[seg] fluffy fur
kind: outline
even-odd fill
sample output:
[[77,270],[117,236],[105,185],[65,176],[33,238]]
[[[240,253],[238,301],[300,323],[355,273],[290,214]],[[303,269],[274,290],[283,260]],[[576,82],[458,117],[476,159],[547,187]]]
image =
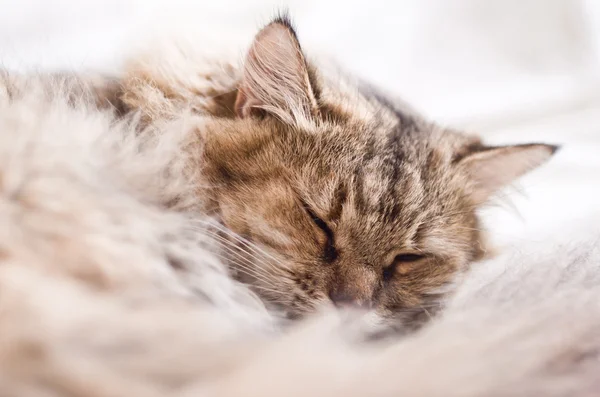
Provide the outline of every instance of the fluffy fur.
[[[424,396],[596,396],[600,391],[600,256],[595,239],[572,246],[530,246],[526,252],[513,251],[472,269],[444,313],[412,336],[375,343],[362,341],[357,313],[326,312],[313,321],[300,322],[284,333],[247,287],[231,280],[221,260],[225,246],[215,244],[216,232],[225,230],[204,215],[214,204],[198,195],[208,187],[203,175],[190,165],[204,149],[202,137],[211,119],[190,111],[190,104],[164,101],[164,91],[157,90],[159,117],[151,111],[123,119],[97,98],[97,85],[76,79],[13,76],[5,73],[0,81],[0,234],[0,394],[10,396],[161,396],[166,394],[186,396],[268,396],[272,395],[357,396],[419,395]],[[115,93],[109,89],[100,93],[109,99]],[[153,85],[141,84],[141,89],[153,89]]]
[[252,285],[254,291],[272,306],[282,310],[294,319],[327,304],[358,306],[372,309],[375,317],[402,327],[417,327],[438,309],[454,278],[488,251],[476,210],[502,187],[549,159],[556,149],[553,145],[537,144],[496,147],[486,146],[476,137],[440,127],[365,84],[307,60],[289,20],[280,17],[261,30],[250,45],[241,70],[226,63],[208,63],[178,45],[162,56],[154,47],[151,56],[132,61],[110,101],[120,111],[141,113],[148,124],[177,119],[186,111],[205,116],[198,129],[191,168],[199,168],[210,188],[199,191],[199,199],[209,200],[208,213],[257,248],[223,237],[227,263],[239,280]]
[[201,220],[163,209],[170,193],[187,191],[189,181],[180,178],[181,128],[165,129],[156,140],[147,140],[130,125],[116,123],[106,114],[59,98],[41,99],[38,92],[20,97],[13,86],[10,100],[3,99],[0,118],[3,133],[1,158],[2,188],[0,215],[3,223],[0,310],[0,391],[7,396],[69,395],[74,396],[164,395],[267,396],[273,395],[356,396],[420,395],[425,396],[595,396],[599,392],[600,268],[597,241],[571,246],[531,246],[480,265],[466,279],[445,313],[413,336],[383,344],[355,343],[348,320],[336,313],[326,313],[319,321],[297,326],[285,335],[273,334],[269,317],[262,314],[243,286],[233,284],[204,243]]

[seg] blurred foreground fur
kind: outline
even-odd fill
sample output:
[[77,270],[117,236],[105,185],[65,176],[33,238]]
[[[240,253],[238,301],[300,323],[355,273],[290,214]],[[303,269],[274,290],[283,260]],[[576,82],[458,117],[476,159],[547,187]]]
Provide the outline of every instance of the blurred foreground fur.
[[111,112],[100,111],[75,79],[17,81],[3,73],[0,88],[0,394],[4,396],[282,396],[598,396],[600,392],[600,254],[595,239],[570,246],[534,246],[496,258],[493,262],[472,270],[443,314],[417,333],[401,340],[370,344],[354,342],[343,315],[331,312],[282,334],[246,287],[232,282],[217,259],[209,238],[208,220],[197,217],[202,205],[192,193],[201,181],[183,170],[190,117],[162,125],[160,136],[150,129],[138,134],[135,120],[115,121]]

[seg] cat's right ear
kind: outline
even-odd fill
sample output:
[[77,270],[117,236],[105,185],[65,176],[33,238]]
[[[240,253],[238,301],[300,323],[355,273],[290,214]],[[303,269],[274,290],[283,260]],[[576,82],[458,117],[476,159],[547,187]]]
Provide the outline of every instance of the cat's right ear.
[[458,164],[467,174],[471,183],[471,196],[476,203],[481,204],[488,200],[491,196],[507,185],[513,182],[520,177],[544,163],[558,150],[558,146],[546,144],[523,144],[516,145],[489,147],[483,146],[463,156]]
[[289,21],[285,18],[278,18],[260,31],[255,37],[246,57],[241,81],[235,106],[237,115],[243,118],[266,114],[270,114],[288,123],[295,123],[312,118],[318,113],[318,105],[310,79],[306,62],[296,35]]

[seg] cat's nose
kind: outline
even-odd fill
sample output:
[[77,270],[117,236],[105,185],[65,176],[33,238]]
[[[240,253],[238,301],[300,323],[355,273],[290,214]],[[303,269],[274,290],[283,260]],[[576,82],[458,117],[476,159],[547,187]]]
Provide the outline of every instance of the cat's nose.
[[341,291],[330,291],[328,295],[330,299],[337,308],[369,308],[370,304],[369,300],[360,298],[354,295]]

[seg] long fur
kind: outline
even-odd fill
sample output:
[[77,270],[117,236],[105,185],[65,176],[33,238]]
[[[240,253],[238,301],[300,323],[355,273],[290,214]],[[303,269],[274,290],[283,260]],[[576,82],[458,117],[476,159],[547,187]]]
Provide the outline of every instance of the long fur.
[[191,115],[140,133],[135,118],[117,122],[110,112],[100,110],[80,91],[76,96],[66,80],[18,79],[3,74],[0,101],[0,394],[8,396],[161,396],[165,395],[202,396],[595,396],[600,395],[600,254],[596,239],[590,237],[571,245],[550,244],[532,245],[508,253],[478,267],[468,274],[445,312],[412,337],[380,343],[363,343],[353,334],[356,314],[327,313],[284,332],[275,330],[274,323],[249,291],[229,279],[210,240],[210,221],[202,217],[202,204],[188,195],[203,181],[183,169]]

